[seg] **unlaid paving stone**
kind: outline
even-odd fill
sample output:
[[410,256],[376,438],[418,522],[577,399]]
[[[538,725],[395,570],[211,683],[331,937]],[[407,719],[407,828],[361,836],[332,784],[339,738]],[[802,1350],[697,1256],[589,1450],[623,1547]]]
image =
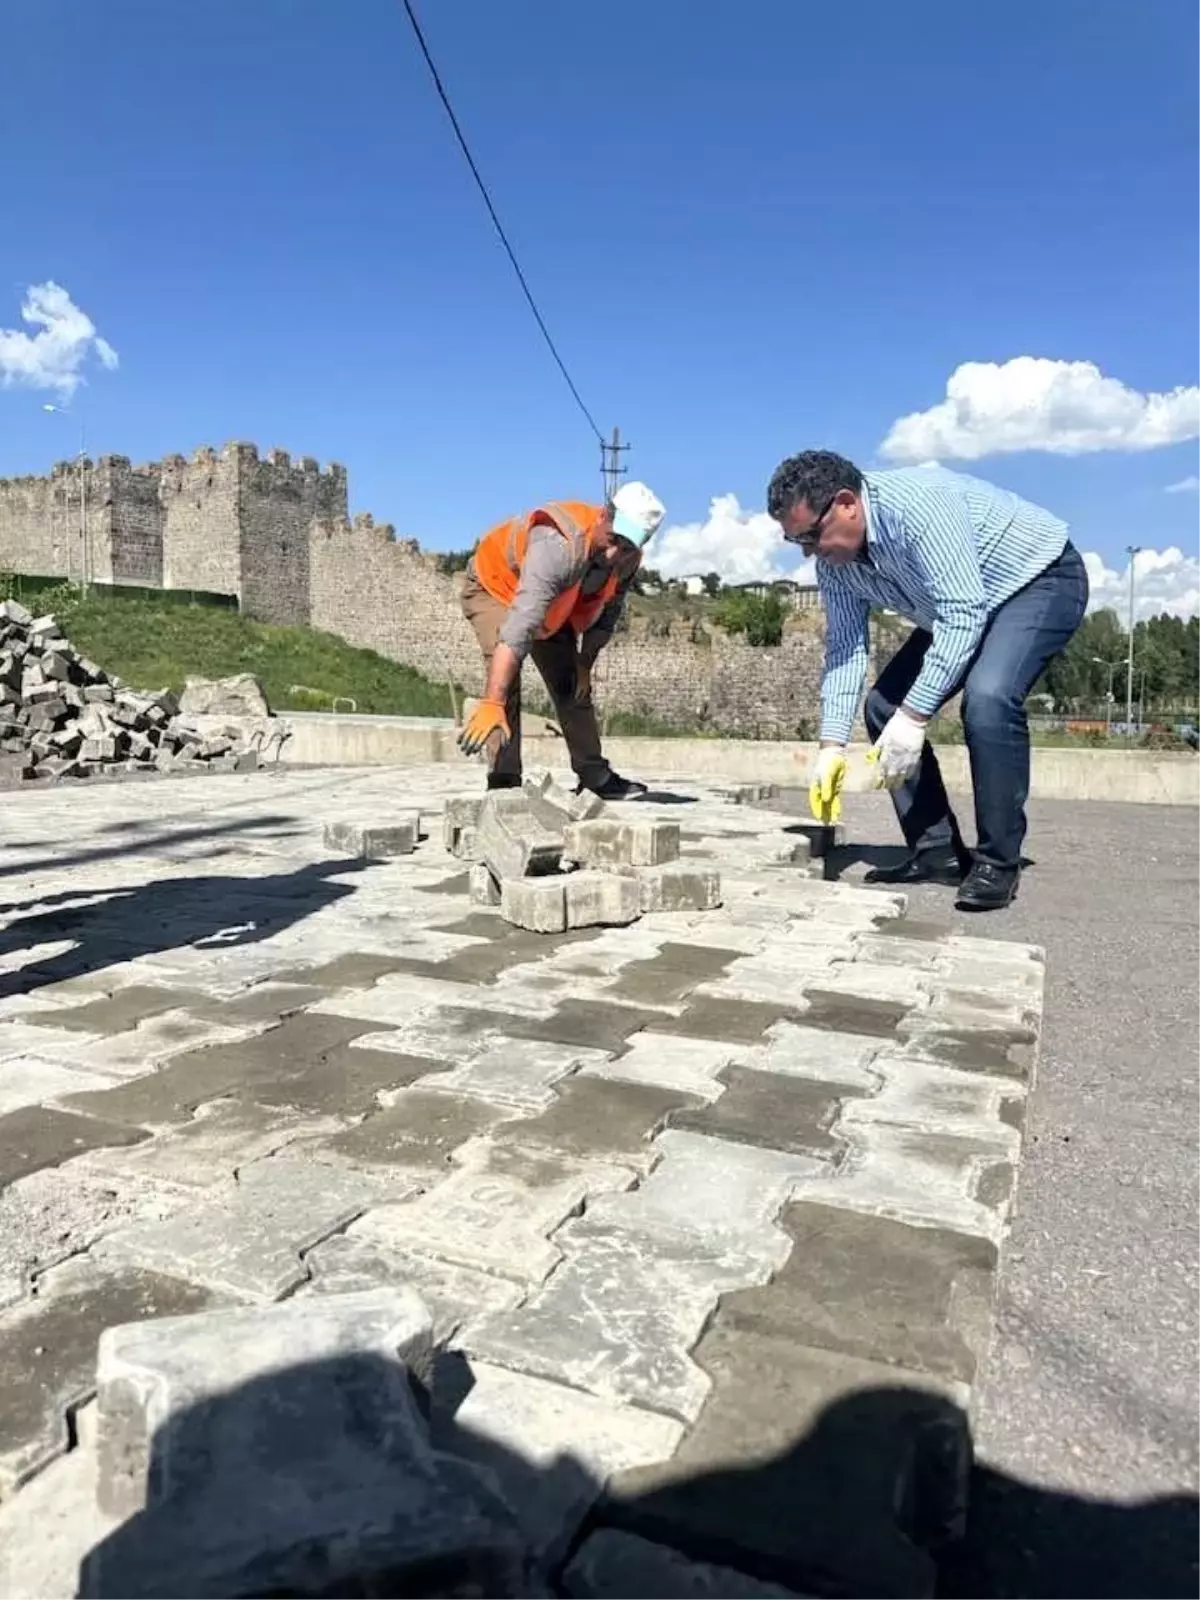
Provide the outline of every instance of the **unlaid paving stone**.
[[694,1561],[673,1549],[610,1527],[591,1533],[572,1559],[560,1582],[565,1595],[596,1600],[625,1600],[635,1595],[647,1600],[792,1600],[793,1591],[755,1579],[728,1567]]
[[830,1351],[807,1349],[793,1339],[716,1326],[703,1335],[693,1354],[713,1384],[708,1404],[670,1462],[619,1475],[600,1513],[602,1518],[702,1559],[725,1563],[806,1594],[925,1596],[934,1595],[937,1573],[932,1549],[962,1531],[970,1457],[964,1388]]
[[538,1115],[522,1117],[498,1127],[493,1133],[495,1141],[531,1149],[547,1149],[580,1161],[612,1162],[644,1173],[659,1159],[651,1142],[673,1113],[701,1104],[698,1097],[650,1083],[610,1080],[581,1074],[559,1083],[552,1104]]
[[471,869],[469,876],[469,897],[473,905],[484,907],[499,907],[501,899],[500,884],[491,871],[484,863],[476,863]]
[[500,914],[510,923],[533,932],[551,934],[563,932],[567,928],[566,875],[553,874],[528,880],[521,878],[506,878],[501,880]]
[[373,860],[411,854],[416,848],[420,833],[420,813],[412,812],[392,817],[385,823],[332,822],[325,825],[323,842],[327,848],[350,857]]
[[725,1090],[720,1073],[738,1057],[738,1047],[722,1041],[697,1038],[680,1038],[664,1033],[641,1032],[629,1035],[623,1054],[584,1066],[579,1074],[581,1079],[596,1078],[622,1083],[651,1086],[708,1101],[717,1099]]
[[301,1254],[345,1225],[382,1197],[411,1193],[417,1186],[405,1174],[394,1174],[385,1188],[369,1174],[281,1156],[247,1166],[239,1175],[238,1184],[218,1200],[195,1206],[163,1223],[137,1225],[106,1238],[95,1248],[102,1258],[170,1274],[233,1295],[268,1301],[280,1298],[306,1279]]
[[75,1275],[71,1287],[40,1297],[10,1311],[0,1322],[0,1499],[7,1495],[68,1449],[67,1413],[95,1390],[96,1343],[104,1328],[141,1319],[201,1310],[212,1302],[205,1288],[151,1272],[133,1270],[110,1273],[95,1271]]
[[607,867],[630,866],[653,867],[677,860],[680,852],[680,825],[671,821],[629,822],[601,818],[569,825],[564,832],[564,855],[570,860],[589,867]]
[[543,1040],[515,1040],[499,1037],[478,1054],[452,1070],[427,1079],[422,1087],[447,1095],[472,1097],[516,1110],[534,1112],[553,1105],[555,1098],[554,1086],[578,1069],[600,1065],[610,1060],[609,1052],[580,1046],[563,1045]]
[[343,1294],[404,1285],[415,1289],[431,1310],[437,1342],[443,1345],[462,1330],[467,1338],[472,1324],[483,1317],[517,1308],[526,1292],[518,1283],[382,1244],[377,1239],[361,1235],[357,1222],[342,1233],[326,1239],[307,1252],[304,1259],[311,1280],[299,1294]]
[[44,1060],[34,1056],[6,1056],[0,1059],[0,1115],[66,1095],[109,1087],[112,1080],[100,1074],[67,1067],[57,1062]]
[[133,1145],[147,1138],[146,1130],[61,1109],[38,1106],[23,1106],[0,1117],[0,1190],[28,1174],[58,1165],[88,1150],[106,1146]]
[[839,1122],[837,1131],[845,1133],[849,1149],[836,1173],[812,1178],[797,1186],[796,1198],[861,1210],[921,1226],[943,1227],[998,1241],[1002,1235],[1011,1194],[1013,1148],[1011,1128],[1001,1127],[991,1139],[961,1138],[892,1124]]
[[684,1431],[679,1422],[635,1407],[619,1405],[565,1386],[477,1361],[470,1366],[471,1388],[452,1416],[434,1410],[432,1442],[494,1473],[504,1498],[515,1511],[540,1573],[549,1573],[561,1563],[576,1532],[611,1473],[664,1461],[674,1453]]
[[581,871],[565,875],[565,907],[567,928],[581,928],[595,926],[622,926],[636,921],[641,911],[640,891],[636,880],[611,873],[595,871]]
[[807,1154],[836,1163],[847,1148],[845,1139],[830,1131],[849,1098],[862,1091],[839,1084],[729,1066],[719,1074],[725,1090],[713,1104],[671,1114],[670,1128],[706,1135],[717,1139],[764,1146],[775,1150]]
[[363,1218],[357,1235],[396,1248],[418,1251],[445,1261],[505,1277],[520,1284],[535,1285],[543,1281],[561,1260],[561,1252],[548,1237],[574,1212],[600,1194],[629,1186],[635,1174],[616,1166],[576,1164],[552,1154],[544,1155],[481,1142],[458,1153],[460,1168],[428,1192],[406,1203],[376,1205]]
[[[380,1349],[351,1350],[257,1375],[186,1410],[170,1430],[171,1477],[178,1481],[178,1466],[197,1466],[174,1493],[154,1501],[111,1534],[84,1563],[79,1592],[87,1600],[174,1595],[417,1593],[424,1588],[451,1594],[526,1595],[526,1557],[515,1522],[488,1479],[469,1462],[433,1450],[404,1364]],[[311,1299],[295,1309],[307,1317],[333,1316],[336,1302]],[[259,1350],[253,1328],[247,1338]]]
[[[129,1516],[148,1504],[202,1492],[215,1471],[230,1464],[227,1438],[219,1442],[226,1461],[213,1460],[213,1440],[195,1424],[194,1409],[233,1395],[241,1387],[292,1371],[293,1399],[302,1400],[306,1388],[302,1369],[354,1358],[402,1364],[427,1380],[433,1368],[433,1324],[428,1310],[414,1291],[400,1286],[263,1307],[229,1307],[197,1315],[110,1326],[99,1337],[96,1362],[98,1503],[107,1514]],[[243,1442],[249,1450],[263,1447],[249,1429]]]
[[730,1293],[722,1299],[714,1324],[789,1339],[797,1345],[823,1349],[971,1384],[988,1345],[997,1254],[994,1244],[979,1237],[933,1227],[915,1227],[880,1216],[803,1202],[786,1206],[779,1221],[794,1243],[789,1258],[768,1284]]
[[519,790],[494,792],[488,795],[482,807],[476,829],[475,844],[479,859],[485,862],[500,881],[557,872],[562,855],[564,835],[556,829],[548,828],[534,810],[528,798]]
[[675,862],[666,865],[631,869],[635,874],[639,888],[640,906],[643,913],[701,911],[715,910],[723,903],[720,872],[689,862]]
[[269,1109],[250,1103],[230,1099],[201,1107],[191,1123],[152,1138],[128,1150],[92,1152],[80,1159],[80,1164],[91,1172],[119,1171],[131,1178],[201,1189],[227,1184],[241,1166],[271,1155],[300,1138],[330,1133],[342,1126],[340,1118],[310,1119],[286,1110]]
[[13,1600],[72,1600],[77,1592],[79,1565],[91,1548],[113,1530],[114,1519],[105,1516],[96,1505],[96,1455],[93,1438],[95,1402],[80,1408],[73,1419],[80,1442],[64,1455],[57,1457],[21,1488],[20,1494],[0,1502],[0,1593]]
[[619,1229],[646,1242],[685,1252],[695,1259],[713,1260],[739,1272],[750,1282],[785,1262],[791,1245],[774,1220],[797,1186],[809,1187],[831,1171],[829,1164],[807,1155],[769,1149],[669,1128],[654,1141],[658,1163],[635,1191],[597,1195],[573,1228],[580,1237]]

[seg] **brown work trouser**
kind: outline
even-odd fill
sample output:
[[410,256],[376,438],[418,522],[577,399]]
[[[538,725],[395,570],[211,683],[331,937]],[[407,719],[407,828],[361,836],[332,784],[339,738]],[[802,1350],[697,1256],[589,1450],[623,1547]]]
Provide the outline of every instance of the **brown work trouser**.
[[[573,769],[583,785],[594,788],[605,781],[611,770],[602,755],[599,730],[590,693],[582,702],[575,699],[578,639],[569,625],[549,638],[533,642],[530,654],[551,696]],[[462,608],[477,637],[483,655],[485,676],[489,669],[507,611],[505,606],[488,593],[469,570],[462,593]],[[489,750],[489,787],[518,786],[522,773],[520,679],[518,674],[506,701],[506,713],[512,737],[498,755]]]

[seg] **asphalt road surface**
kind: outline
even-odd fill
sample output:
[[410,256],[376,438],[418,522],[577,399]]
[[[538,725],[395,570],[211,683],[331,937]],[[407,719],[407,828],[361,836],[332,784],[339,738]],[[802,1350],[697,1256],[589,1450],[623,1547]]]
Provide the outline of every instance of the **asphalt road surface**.
[[[1197,1596],[1198,1262],[1198,816],[1195,809],[1053,801],[1032,804],[1027,867],[1016,903],[1005,912],[974,916],[953,911],[951,890],[924,886],[909,896],[913,915],[960,925],[971,933],[1043,945],[1048,969],[1042,1058],[1018,1189],[1017,1213],[1002,1268],[998,1331],[974,1418],[979,1467],[966,1552],[946,1574],[946,1594],[1048,1596]],[[899,835],[887,796],[872,794],[847,799],[847,842],[830,871],[856,881],[871,866],[900,858]],[[805,810],[802,795],[788,794],[788,809]]]

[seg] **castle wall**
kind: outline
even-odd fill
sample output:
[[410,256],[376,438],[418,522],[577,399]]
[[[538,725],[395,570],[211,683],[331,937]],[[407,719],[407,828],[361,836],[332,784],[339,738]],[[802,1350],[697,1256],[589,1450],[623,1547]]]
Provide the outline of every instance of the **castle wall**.
[[80,535],[78,469],[74,462],[57,463],[49,477],[26,476],[0,479],[0,570],[40,576],[78,577],[80,572]]
[[241,593],[243,610],[261,620],[279,624],[308,625],[311,616],[310,537],[314,523],[343,524],[347,521],[346,469],[335,463],[322,473],[315,458],[301,457],[295,465],[286,451],[272,449],[262,461],[253,445],[240,444],[228,448],[235,453],[238,473]]
[[160,467],[160,493],[163,509],[162,583],[165,588],[197,590],[229,595],[240,595],[239,471],[231,445],[219,453],[206,446],[198,448],[189,460],[178,454],[165,457]]
[[95,512],[105,525],[100,539],[91,533],[92,513],[89,509],[89,540],[94,552],[91,576],[97,581],[157,588],[163,586],[163,563],[165,510],[161,494],[161,467],[157,464],[133,468],[126,457],[110,456],[102,458],[94,475]]

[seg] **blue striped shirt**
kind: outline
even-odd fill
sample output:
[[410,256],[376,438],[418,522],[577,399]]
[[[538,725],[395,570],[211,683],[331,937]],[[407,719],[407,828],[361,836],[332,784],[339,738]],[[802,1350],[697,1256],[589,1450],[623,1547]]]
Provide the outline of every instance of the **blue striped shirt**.
[[826,615],[827,634],[822,687],[821,739],[848,742],[861,697],[868,663],[868,619],[871,608],[888,608],[910,619],[933,636],[920,673],[904,702],[915,711],[932,716],[957,689],[994,611],[1060,556],[1068,539],[1067,525],[1038,506],[983,481],[936,467],[865,473],[863,499],[867,528],[864,560],[836,567],[817,559],[816,574]]

